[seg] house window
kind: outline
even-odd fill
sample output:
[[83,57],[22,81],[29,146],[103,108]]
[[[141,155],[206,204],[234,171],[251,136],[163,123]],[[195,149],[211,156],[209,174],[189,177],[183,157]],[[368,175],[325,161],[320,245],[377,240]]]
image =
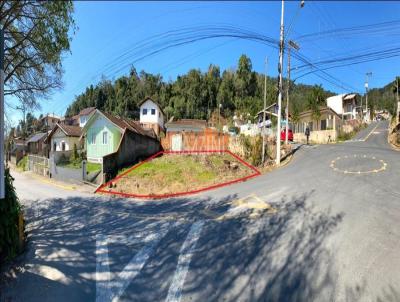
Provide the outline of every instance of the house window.
[[62,151],[65,151],[65,143],[63,140],[61,143],[61,147]]
[[161,116],[160,111],[158,115],[160,118]]
[[155,115],[155,109],[151,109],[151,115]]
[[103,144],[107,144],[107,137],[108,139],[107,133],[108,135],[107,131],[104,131],[103,134]]
[[95,143],[95,138],[96,138],[94,133],[91,133],[90,137],[89,144],[95,144],[96,142]]
[[143,116],[144,115],[147,115],[147,109],[144,108],[142,111]]
[[327,128],[327,120],[321,120],[321,130],[326,130]]
[[53,151],[56,151],[56,147],[57,145],[55,141],[53,144]]

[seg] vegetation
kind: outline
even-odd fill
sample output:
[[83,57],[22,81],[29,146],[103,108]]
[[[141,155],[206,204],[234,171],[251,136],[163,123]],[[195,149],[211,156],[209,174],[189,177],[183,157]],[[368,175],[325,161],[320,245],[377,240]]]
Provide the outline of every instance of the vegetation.
[[[152,97],[160,103],[169,119],[172,115],[176,118],[187,118],[210,119],[214,113],[218,112],[218,107],[221,103],[221,116],[232,117],[234,112],[245,115],[249,114],[252,120],[256,113],[261,110],[263,105],[264,75],[252,70],[252,62],[245,54],[239,58],[237,69],[221,71],[218,65],[210,65],[207,71],[203,72],[196,69],[189,70],[187,74],[180,76],[174,81],[165,82],[159,74],[155,75],[144,72],[137,73],[136,69],[132,68],[129,75],[121,77],[113,82],[105,79],[95,86],[92,85],[86,88],[85,92],[77,96],[75,100],[67,110],[67,116],[76,115],[81,109],[92,106],[110,113],[131,118],[139,118],[138,103],[148,96]],[[291,104],[295,104],[297,112],[307,108],[307,101],[304,97],[314,90],[312,86],[291,83]],[[267,105],[277,102],[277,79],[267,77]],[[332,93],[323,90],[324,95],[331,95]]]
[[253,173],[248,167],[238,162],[235,158],[228,154],[186,155],[177,155],[167,154],[160,157],[144,163],[131,171],[113,184],[113,190],[133,194],[146,194],[144,195],[184,192],[198,189],[240,178]]
[[75,29],[73,17],[73,1],[35,1],[21,0],[19,1],[2,1],[0,5],[0,15],[1,25],[4,30],[5,41],[5,95],[12,95],[16,97],[22,102],[34,102],[35,98],[48,96],[51,90],[61,88],[62,64],[62,55],[70,50],[70,41]]
[[5,260],[9,260],[16,256],[19,250],[18,222],[21,211],[21,207],[13,185],[13,179],[9,172],[9,169],[5,169],[5,199],[0,200],[0,263]]
[[17,168],[23,171],[27,171],[28,169],[28,157],[26,154],[17,164]]

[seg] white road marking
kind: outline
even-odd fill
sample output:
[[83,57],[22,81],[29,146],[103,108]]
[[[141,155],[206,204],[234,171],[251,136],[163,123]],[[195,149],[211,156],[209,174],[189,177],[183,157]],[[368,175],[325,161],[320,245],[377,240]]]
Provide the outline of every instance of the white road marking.
[[202,221],[198,221],[193,224],[188,234],[184,243],[181,248],[177,266],[173,279],[172,283],[169,289],[167,299],[166,297],[166,302],[178,302],[181,300],[182,292],[183,285],[188,271],[192,256],[201,232],[204,222]]
[[113,278],[112,279],[109,267],[108,246],[108,237],[104,235],[100,235],[96,236],[96,254],[97,258],[96,269],[96,302],[103,302],[118,301],[130,283],[139,273],[149,258],[153,253],[155,248],[159,242],[168,232],[170,224],[167,223],[153,233],[147,236],[143,241],[147,243],[130,261],[118,275]]

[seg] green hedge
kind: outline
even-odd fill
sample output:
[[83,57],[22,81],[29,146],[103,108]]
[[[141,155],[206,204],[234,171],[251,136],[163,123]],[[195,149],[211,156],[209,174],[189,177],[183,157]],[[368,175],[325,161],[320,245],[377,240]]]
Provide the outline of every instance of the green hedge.
[[18,252],[19,248],[18,223],[19,215],[21,211],[21,207],[13,185],[13,179],[9,172],[9,169],[5,169],[5,199],[0,199],[0,263],[5,260],[9,260],[16,256]]

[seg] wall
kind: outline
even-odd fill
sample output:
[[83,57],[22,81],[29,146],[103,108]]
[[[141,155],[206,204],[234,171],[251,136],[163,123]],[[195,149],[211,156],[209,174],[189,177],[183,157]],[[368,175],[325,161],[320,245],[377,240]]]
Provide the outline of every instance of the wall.
[[55,151],[57,152],[52,151],[50,154],[50,158],[53,158],[55,164],[61,163],[59,162],[64,158],[69,159],[71,156],[73,152],[73,150],[69,150],[67,151]]
[[113,153],[104,156],[102,160],[103,164],[103,175],[105,175],[105,179],[103,179],[103,183],[107,181],[116,175],[119,169],[136,163],[140,160],[145,159],[158,152],[162,149],[159,141],[155,139],[137,134],[130,131],[125,131],[121,140],[121,142],[117,151]]
[[[90,126],[87,132],[85,137],[87,152],[87,158],[89,162],[101,162],[104,155],[112,153],[116,151],[121,137],[121,130],[115,126],[105,118],[98,114],[96,119]],[[105,130],[107,133],[107,144],[103,144],[103,133]],[[95,135],[95,144],[90,143],[92,135]]]
[[165,137],[161,139],[161,144],[164,150],[172,150],[172,137],[175,135],[182,135],[182,151],[217,150],[228,149],[230,135],[216,131],[207,127],[203,132],[182,131],[176,132],[177,131],[167,132]]
[[342,114],[343,112],[343,100],[342,95],[336,95],[338,96],[329,97],[327,100],[327,106],[331,108],[338,114]]
[[[337,137],[337,131],[335,130],[321,130],[319,131],[312,131],[310,132],[310,136],[309,138],[310,142],[320,144],[324,144],[328,143],[329,137],[330,135],[330,139],[332,142],[336,141]],[[297,142],[302,143],[306,143],[307,141],[306,135],[303,133],[294,133],[294,141]]]

